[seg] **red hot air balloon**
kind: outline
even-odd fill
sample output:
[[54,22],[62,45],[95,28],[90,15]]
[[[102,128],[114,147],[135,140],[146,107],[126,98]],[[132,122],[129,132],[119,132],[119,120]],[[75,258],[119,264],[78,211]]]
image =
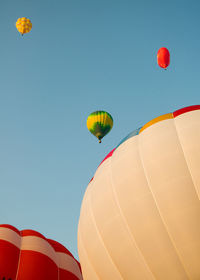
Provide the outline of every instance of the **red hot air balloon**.
[[24,230],[20,231],[11,225],[0,225],[0,279],[11,280],[82,280],[82,275],[79,263],[65,247],[56,241],[45,238],[42,234],[32,230]]
[[157,62],[160,67],[165,69],[169,66],[170,62],[170,54],[167,48],[163,47],[159,49],[157,55]]

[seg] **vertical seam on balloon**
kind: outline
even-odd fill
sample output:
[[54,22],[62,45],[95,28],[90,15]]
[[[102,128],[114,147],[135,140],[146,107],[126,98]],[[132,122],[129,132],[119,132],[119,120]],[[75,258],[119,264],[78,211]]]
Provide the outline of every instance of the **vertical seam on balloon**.
[[119,274],[119,277],[123,280],[123,276],[121,274],[119,270],[118,270],[116,265],[111,257],[111,256],[107,248],[106,247],[102,237],[99,230],[95,220],[94,215],[92,209],[91,197],[91,193],[88,195],[89,207],[91,214],[92,220],[98,236],[100,241],[104,248],[106,253],[107,253],[108,258],[110,259],[112,264],[113,264],[113,266]]
[[[88,259],[88,261],[90,264],[94,272],[99,280],[100,280],[100,277],[92,264],[91,260],[90,259],[87,251],[85,245],[84,247],[84,242],[82,236],[81,230],[79,226],[79,237],[81,240],[82,246],[84,249],[84,251]],[[83,268],[82,270],[82,275],[83,273]],[[83,275],[82,278],[83,280]]]
[[[118,198],[117,194],[113,186],[114,186],[113,181],[112,171],[111,166],[111,162],[110,164],[110,170],[112,190],[113,194],[114,194],[115,202],[117,205],[121,216],[124,224],[125,224],[128,233],[132,242],[135,246],[138,251],[140,256],[141,256],[142,261],[143,261],[145,266],[150,273],[153,279],[156,279],[147,263],[140,249],[137,244],[135,239],[132,233],[131,232],[130,228],[121,208]],[[137,134],[136,137],[138,136]]]
[[58,280],[60,279],[60,273],[59,260],[58,256],[55,250],[51,244],[49,243],[52,247],[55,253],[57,261],[56,264],[58,271]]
[[[172,237],[170,233],[163,217],[155,196],[152,189],[151,190],[150,184],[146,170],[144,164],[140,148],[140,142],[138,139],[138,149],[141,162],[142,167],[143,167],[144,174],[146,178],[147,182],[147,184],[151,193],[155,204],[159,214],[162,222],[165,228],[168,235],[170,241],[173,247],[177,254],[178,260],[179,258],[180,263],[182,266],[186,276],[188,279],[189,280],[190,278],[186,271],[186,269],[183,263],[180,255],[178,249],[177,249]],[[137,136],[141,137],[140,134]],[[173,119],[172,119],[173,121],[175,120]]]
[[[92,210],[91,201],[90,202],[91,193],[89,193],[87,194],[88,198],[87,196],[89,206],[90,214],[92,218],[93,223],[96,230],[97,234],[98,235],[101,242],[102,242],[103,246],[105,249],[105,251],[107,251],[101,236],[97,227],[94,217]],[[98,278],[101,279],[99,275],[98,274],[98,273],[92,264],[91,258],[90,258],[86,248],[83,244],[83,246],[84,248],[92,267],[93,267],[93,269],[95,272]],[[108,257],[110,257],[112,263],[112,260],[108,252],[106,253],[108,253]],[[82,242],[84,244],[83,238],[81,236]],[[81,235],[81,231],[79,227],[80,233]]]
[[[78,263],[74,257],[66,253],[58,251],[57,252],[55,251],[60,261],[60,263],[58,260],[58,267],[57,267],[59,271],[62,270],[69,273],[73,275],[73,277],[76,277],[76,279],[81,280],[81,272]],[[60,279],[60,273],[59,273],[58,274],[56,279]]]
[[60,278],[60,270],[59,263],[59,259],[58,255],[56,251],[49,241],[47,240],[46,240],[48,243],[52,248],[54,252],[55,260],[54,260],[51,258],[50,257],[51,256],[46,256],[48,257],[52,260],[55,264],[57,268],[58,273],[57,274],[59,280]]
[[103,116],[103,125],[105,126],[107,119],[107,115],[104,111]]
[[198,198],[200,201],[200,196],[198,191],[195,185],[193,177],[188,164],[186,158],[183,147],[181,143],[181,139],[178,133],[178,132],[177,128],[176,123],[174,118],[174,125],[176,132],[177,137],[179,141],[180,147],[183,153],[183,157],[184,157],[187,168],[191,177],[192,182]]
[[22,239],[21,230],[20,233],[20,238],[21,236],[20,241],[20,250],[19,254],[18,263],[16,275],[15,280],[17,280],[18,275],[19,271],[20,262],[21,258],[21,251]]

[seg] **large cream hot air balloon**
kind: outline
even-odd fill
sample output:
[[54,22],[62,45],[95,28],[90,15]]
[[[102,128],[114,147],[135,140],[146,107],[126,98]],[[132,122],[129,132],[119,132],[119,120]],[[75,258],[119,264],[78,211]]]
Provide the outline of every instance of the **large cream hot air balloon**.
[[84,280],[103,280],[107,279],[124,280],[200,280],[200,106],[191,106],[159,117],[151,121],[125,138],[120,145],[116,147],[98,168],[86,191],[82,204],[78,233],[78,247]]

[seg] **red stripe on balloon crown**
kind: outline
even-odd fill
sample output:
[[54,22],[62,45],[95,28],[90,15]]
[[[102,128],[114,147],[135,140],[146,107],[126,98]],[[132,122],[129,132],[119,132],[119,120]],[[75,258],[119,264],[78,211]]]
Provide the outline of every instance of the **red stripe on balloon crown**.
[[66,249],[63,245],[56,241],[55,240],[47,239],[47,240],[57,253],[58,252],[64,253],[73,257],[73,256],[68,249]]
[[20,235],[20,231],[18,229],[13,226],[6,224],[1,224],[0,227],[7,228],[12,230],[18,234]]
[[180,115],[191,111],[198,110],[200,109],[200,105],[194,105],[190,106],[183,108],[180,109],[175,111],[174,113],[173,111],[173,116],[174,118]]
[[113,152],[114,152],[115,148],[114,149],[110,151],[100,164],[99,166],[107,159],[112,156]]
[[44,236],[40,233],[36,231],[27,229],[28,230],[23,230],[21,231],[21,235],[22,237],[29,236],[36,236],[41,238],[45,240],[48,240],[44,237],[46,236]]
[[[107,155],[99,165],[98,167],[107,159],[112,156],[113,153],[116,148],[114,148],[114,149],[110,151]],[[93,176],[89,183],[95,178]]]

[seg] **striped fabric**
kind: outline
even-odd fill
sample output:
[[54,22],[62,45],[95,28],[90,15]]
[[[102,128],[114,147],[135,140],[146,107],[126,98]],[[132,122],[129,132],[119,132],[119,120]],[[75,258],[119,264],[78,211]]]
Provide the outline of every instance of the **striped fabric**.
[[24,230],[20,231],[11,225],[0,225],[0,279],[3,279],[22,280],[82,280],[81,270],[79,264],[73,256],[64,246],[57,242],[46,238],[41,234],[32,230]]

